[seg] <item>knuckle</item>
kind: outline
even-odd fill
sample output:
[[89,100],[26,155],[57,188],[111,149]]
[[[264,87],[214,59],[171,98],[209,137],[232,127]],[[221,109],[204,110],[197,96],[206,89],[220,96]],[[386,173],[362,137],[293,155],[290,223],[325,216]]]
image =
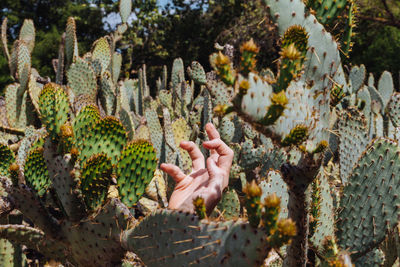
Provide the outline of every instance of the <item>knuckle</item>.
[[188,141],[189,146],[194,147],[196,146],[194,142],[192,141]]

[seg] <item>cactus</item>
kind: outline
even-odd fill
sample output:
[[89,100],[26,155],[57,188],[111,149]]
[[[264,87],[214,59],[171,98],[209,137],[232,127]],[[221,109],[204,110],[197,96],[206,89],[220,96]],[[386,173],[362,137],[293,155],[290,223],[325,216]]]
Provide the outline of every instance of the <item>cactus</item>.
[[[195,60],[187,69],[179,58],[173,62],[170,75],[166,66],[156,84],[158,89],[151,95],[144,64],[138,71],[138,79],[119,79],[123,57],[115,49],[126,29],[132,6],[131,1],[121,1],[119,6],[122,22],[115,31],[97,40],[89,53],[79,55],[74,18],[68,19],[64,41],[60,45],[59,57],[54,62],[57,83],[38,84],[39,73],[31,66],[30,56],[34,45],[34,25],[26,19],[12,50],[8,51],[5,19],[2,25],[2,44],[15,83],[6,87],[4,104],[0,108],[3,115],[1,139],[10,145],[0,144],[1,204],[0,217],[5,220],[17,208],[26,219],[15,224],[2,220],[0,227],[0,236],[7,262],[21,244],[39,255],[39,265],[53,260],[76,266],[116,266],[133,262],[130,252],[136,253],[147,266],[172,265],[260,265],[268,255],[280,254],[281,259],[273,263],[289,266],[342,266],[354,263],[358,266],[391,265],[398,257],[398,189],[397,175],[400,133],[399,122],[399,93],[395,92],[391,74],[385,71],[376,83],[372,74],[366,82],[367,71],[364,66],[353,66],[348,74],[341,64],[340,51],[346,55],[350,51],[355,8],[353,1],[264,0],[282,38],[280,56],[277,63],[278,74],[268,69],[257,72],[255,59],[259,49],[252,39],[239,48],[240,60],[236,66],[233,61],[232,48],[227,56],[221,52],[209,56],[214,71],[208,72]],[[185,140],[200,144],[207,139],[203,128],[208,121],[215,124],[223,140],[235,151],[229,184],[214,212],[206,213],[203,197],[195,199],[196,215],[158,208],[168,206],[167,198],[175,184],[156,167],[164,162],[177,164],[186,174],[191,172],[192,163],[188,153],[179,146]],[[340,36],[333,27],[340,21]],[[12,241],[13,253],[10,245],[5,239]]]

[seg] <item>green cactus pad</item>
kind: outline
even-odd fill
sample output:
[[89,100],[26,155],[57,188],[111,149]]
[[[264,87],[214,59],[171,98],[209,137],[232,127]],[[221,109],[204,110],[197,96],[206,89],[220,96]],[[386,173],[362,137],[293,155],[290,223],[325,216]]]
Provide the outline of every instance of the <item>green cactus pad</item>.
[[112,77],[114,84],[117,84],[121,69],[122,63],[122,56],[120,53],[116,52],[114,52],[112,59]]
[[320,251],[323,247],[323,243],[326,237],[330,236],[333,237],[335,230],[335,220],[334,216],[335,212],[331,190],[328,178],[322,167],[317,177],[320,183],[319,188],[320,192],[319,193],[320,197],[319,208],[316,228],[315,229],[314,234],[311,239],[311,241],[315,247],[317,247]]
[[31,57],[29,49],[25,43],[21,41],[18,45],[17,48],[17,68],[18,80],[23,91],[25,91],[27,87],[31,73]]
[[51,184],[50,179],[45,160],[43,154],[43,148],[38,148],[31,151],[27,157],[25,164],[24,170],[25,180],[27,185],[32,189],[36,191],[39,197],[43,197],[46,193]]
[[217,208],[222,215],[224,219],[228,220],[232,219],[236,219],[239,218],[240,214],[240,208],[241,208],[239,199],[238,195],[234,189],[230,189],[224,193],[223,194],[221,199],[216,208]]
[[106,38],[103,37],[99,39],[94,43],[94,47],[92,53],[92,65],[95,71],[95,72],[98,76],[105,72],[109,66],[111,62],[111,53],[110,46]]
[[75,20],[73,17],[69,17],[67,22],[66,29],[66,35],[65,44],[66,56],[67,64],[70,65],[79,57],[78,48],[78,46],[76,34],[76,25]]
[[119,3],[119,12],[123,23],[126,23],[131,13],[132,5],[132,1],[130,0],[121,0]]
[[182,100],[182,96],[180,88],[181,83],[185,81],[184,68],[183,60],[180,58],[178,58],[173,61],[172,71],[171,72],[171,77],[172,89],[177,96]]
[[3,266],[14,266],[14,249],[13,244],[9,241],[5,239],[0,239],[0,265]]
[[52,143],[50,138],[46,138],[44,145],[44,156],[49,173],[51,182],[64,211],[71,221],[79,221],[85,214],[82,195],[78,187],[79,180],[74,169],[75,161],[69,153],[62,156],[57,153],[57,149],[54,143]]
[[97,93],[97,86],[95,73],[93,68],[87,62],[82,59],[78,58],[75,63],[71,65],[67,72],[68,84],[71,88],[75,96],[84,95],[90,96],[92,101],[95,102]]
[[163,131],[156,111],[151,109],[147,109],[145,112],[145,116],[147,121],[147,126],[149,129],[152,145],[153,143],[154,147],[157,152],[157,158],[161,158],[161,151],[163,139]]
[[31,75],[28,85],[28,91],[30,99],[32,102],[33,106],[34,106],[37,113],[40,114],[39,103],[39,98],[42,88],[36,81],[36,76],[32,74]]
[[121,121],[127,132],[128,138],[130,140],[132,140],[134,135],[135,135],[135,122],[133,117],[133,113],[132,115],[131,112],[125,110],[122,107],[119,113],[119,117]]
[[268,252],[265,237],[265,233],[260,229],[255,229],[246,223],[239,221],[215,222],[201,221],[194,215],[171,211],[159,211],[147,217],[137,226],[134,229],[126,231],[122,236],[123,246],[129,250],[134,251],[143,261],[149,267],[162,265],[169,266],[184,266],[194,264],[197,266],[257,266],[261,265]]
[[[27,127],[25,131],[25,136],[21,141],[20,145],[18,149],[17,158],[17,164],[24,167],[26,158],[30,151],[37,148],[42,147],[44,142],[42,137],[44,137],[47,133],[44,128],[39,129],[37,130],[32,127]],[[40,142],[37,140],[41,140]]]
[[132,216],[127,208],[117,199],[110,199],[97,214],[96,212],[89,220],[82,221],[79,224],[67,222],[63,223],[63,232],[68,233],[67,238],[68,242],[75,245],[70,246],[70,253],[77,266],[119,266],[126,251],[121,247],[120,236],[123,230],[127,228],[133,221]]
[[383,264],[385,260],[385,256],[382,250],[380,249],[374,249],[361,257],[355,261],[354,262],[355,266],[370,267],[383,266]]
[[24,41],[29,49],[30,53],[32,53],[34,47],[35,41],[35,29],[34,25],[33,20],[29,19],[25,19],[20,31],[19,36],[19,40],[20,40]]
[[397,195],[400,189],[398,176],[395,174],[400,172],[400,150],[397,143],[387,139],[381,138],[375,140],[362,155],[349,179],[348,185],[344,187],[343,194],[340,203],[340,207],[341,211],[338,215],[337,234],[340,244],[343,248],[355,253],[355,257],[359,256],[363,253],[376,246],[384,240],[387,231],[397,224],[397,219],[400,214],[399,209],[400,205],[400,201]]
[[124,128],[119,120],[113,117],[105,117],[94,125],[92,129],[88,132],[82,145],[80,153],[79,158],[81,162],[81,167],[93,154],[103,153],[110,157],[112,164],[117,164],[118,158],[127,141],[126,133]]
[[100,82],[99,95],[101,105],[104,110],[106,115],[112,115],[115,113],[116,107],[116,92],[115,86],[112,80],[111,73],[107,71],[106,71],[102,74]]
[[328,24],[335,21],[344,9],[345,10],[347,6],[348,8],[348,0],[327,0],[323,1],[313,0],[309,0],[305,1],[308,8],[312,8],[315,12],[316,17],[320,22],[324,24]]
[[19,84],[15,83],[7,86],[5,90],[5,98],[7,114],[7,119],[9,126],[16,128],[25,128],[32,120],[32,114],[30,114],[31,106],[29,105],[27,93],[23,91]]
[[190,173],[192,166],[192,162],[191,158],[186,150],[180,148],[180,142],[183,141],[188,141],[190,137],[191,130],[185,119],[181,118],[175,120],[172,124],[172,128],[176,147],[178,147],[181,158],[182,159],[183,169],[185,173]]
[[121,156],[117,165],[117,181],[119,194],[123,203],[129,207],[132,207],[145,192],[145,189],[152,179],[157,165],[157,160],[155,151],[152,145],[147,141],[143,140],[139,140],[131,143],[121,152]]
[[89,210],[95,210],[103,204],[107,196],[109,186],[111,182],[111,178],[112,168],[111,160],[104,154],[96,154],[89,158],[86,162],[82,169],[81,174],[81,183],[80,187],[83,194],[86,206]]
[[[254,73],[249,73],[248,78],[249,88],[246,94],[243,98],[242,105],[242,109],[255,120],[258,121],[262,120],[267,114],[267,109],[272,103],[270,97],[272,94],[273,90],[271,85],[264,81]],[[242,82],[243,78],[238,81]]]
[[78,148],[82,146],[85,141],[85,137],[90,130],[100,121],[100,116],[99,111],[97,107],[93,105],[88,105],[84,107],[83,107],[78,114],[74,119],[72,125],[74,131],[75,143]]
[[396,92],[391,96],[391,98],[387,106],[387,111],[390,118],[392,122],[395,127],[400,127],[400,93]]
[[271,169],[268,173],[266,180],[261,181],[260,186],[262,190],[261,203],[263,203],[264,199],[269,195],[275,193],[281,200],[279,218],[288,218],[288,205],[289,197],[288,188],[286,184],[283,180],[281,173],[279,171]]
[[358,109],[354,108],[350,108],[346,111],[342,111],[339,115],[340,119],[338,124],[339,138],[340,142],[339,146],[340,164],[340,172],[343,183],[347,183],[349,175],[350,175],[356,162],[361,154],[366,148],[368,144],[369,140],[368,135],[367,137],[368,131],[366,121],[362,113]]
[[366,76],[366,69],[364,65],[359,66],[361,67],[355,66],[353,66],[350,72],[349,77],[350,82],[351,80],[352,88],[352,92],[357,92],[361,87],[364,83]]
[[164,134],[161,147],[161,154],[159,159],[161,163],[162,162],[177,164],[179,167],[183,168],[182,163],[182,159],[179,152],[179,145],[177,148],[176,145],[173,129],[172,128],[171,117],[169,112],[167,108],[163,108],[163,122]]
[[223,105],[229,102],[230,99],[232,94],[231,90],[227,85],[226,87],[225,83],[219,80],[212,79],[210,76],[207,80],[207,87],[210,93],[213,98],[213,102],[214,106],[219,105]]
[[44,86],[39,97],[39,105],[41,120],[45,126],[50,135],[53,140],[57,138],[60,134],[62,125],[66,123],[68,119],[70,110],[69,105],[68,97],[64,91],[59,85],[53,83],[49,83]]
[[369,85],[368,88],[371,98],[371,100],[375,102],[374,107],[371,108],[377,112],[380,112],[384,109],[385,105],[383,98],[383,97],[379,91],[372,85]]
[[192,62],[191,66],[187,68],[187,71],[190,78],[191,79],[196,83],[202,85],[206,84],[207,80],[206,79],[206,75],[204,70],[200,63],[196,61]]
[[15,158],[14,154],[10,149],[9,147],[5,145],[0,143],[0,176],[5,176],[9,177],[10,176],[9,169],[10,165],[15,162]]
[[378,82],[378,90],[382,97],[383,103],[384,104],[383,108],[385,108],[389,101],[394,91],[394,87],[393,80],[391,73],[387,71],[384,71],[381,76]]
[[5,56],[8,62],[9,60],[10,62],[10,56],[8,48],[7,33],[7,21],[8,21],[7,17],[5,17],[2,22],[1,27],[1,36],[2,48]]
[[263,157],[263,156],[266,152],[264,147],[262,146],[255,148],[254,147],[253,141],[250,139],[246,139],[246,140],[242,145],[242,152],[240,162],[240,166],[247,170],[250,170],[255,168],[260,165],[261,165],[261,161]]
[[173,107],[172,106],[172,95],[170,91],[166,90],[160,90],[159,92],[159,96],[158,96],[162,105],[163,105],[169,109],[171,111]]

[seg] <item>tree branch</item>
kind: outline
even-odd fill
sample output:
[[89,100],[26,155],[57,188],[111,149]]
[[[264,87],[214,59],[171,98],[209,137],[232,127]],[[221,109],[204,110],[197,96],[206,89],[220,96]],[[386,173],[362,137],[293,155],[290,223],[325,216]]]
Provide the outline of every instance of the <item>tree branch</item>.
[[391,26],[395,27],[400,29],[400,20],[396,20],[392,21],[393,20],[388,20],[387,18],[373,17],[368,16],[358,15],[358,19],[359,18],[363,20],[366,20],[379,23],[384,25]]

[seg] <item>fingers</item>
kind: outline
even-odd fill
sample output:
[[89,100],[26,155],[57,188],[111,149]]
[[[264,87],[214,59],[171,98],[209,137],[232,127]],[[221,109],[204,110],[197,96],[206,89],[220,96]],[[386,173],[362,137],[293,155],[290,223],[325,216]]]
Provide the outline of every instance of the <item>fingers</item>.
[[176,166],[177,165],[163,163],[160,167],[161,169],[162,170],[172,177],[176,183],[178,183],[183,180],[186,176],[181,170],[180,168]]
[[[214,125],[211,123],[207,123],[205,127],[207,134],[209,138],[209,140],[218,139],[220,138],[220,136]],[[216,151],[212,149],[211,151],[210,149],[210,156],[217,162],[219,156],[217,152]]]
[[234,154],[232,149],[231,149],[220,139],[215,139],[213,140],[207,141],[203,143],[203,146],[207,149],[215,149],[219,156],[217,163],[218,167],[222,168],[228,175],[227,176],[229,180],[229,174]]
[[186,150],[189,154],[192,160],[192,166],[194,171],[205,168],[204,156],[198,147],[194,142],[188,141],[183,141],[180,143],[180,147]]
[[207,123],[205,127],[207,134],[210,140],[217,139],[221,138],[220,137],[220,136],[217,130],[213,124],[211,123]]

